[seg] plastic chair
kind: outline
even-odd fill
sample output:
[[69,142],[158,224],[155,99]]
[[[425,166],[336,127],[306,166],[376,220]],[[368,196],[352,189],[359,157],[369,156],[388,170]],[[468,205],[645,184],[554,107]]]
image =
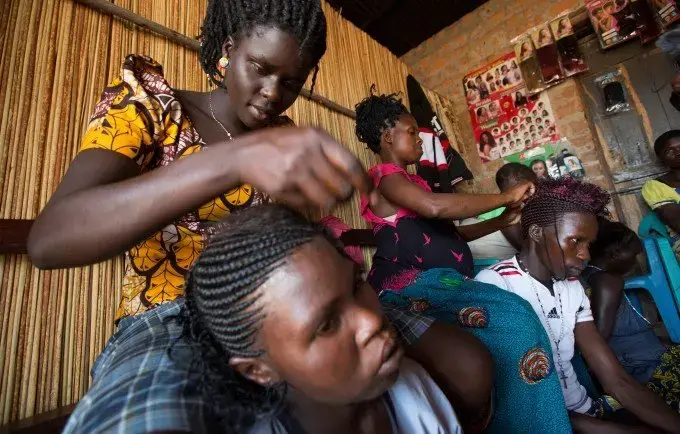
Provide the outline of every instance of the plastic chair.
[[651,212],[646,215],[641,221],[638,228],[638,235],[642,238],[652,237],[656,234],[662,237],[666,238],[670,238],[670,234],[669,234],[665,225],[660,219],[655,212]]
[[[641,288],[647,290],[653,298],[672,341],[676,343],[680,343],[680,318],[678,314],[678,309],[669,282],[664,264],[658,248],[659,242],[663,247],[667,246],[670,250],[670,245],[666,239],[655,236],[650,236],[643,239],[643,243],[647,258],[649,274],[630,278],[625,281],[624,288],[627,292],[633,289]],[[673,255],[673,260],[678,268],[677,261]]]
[[486,258],[482,259],[475,259],[473,264],[474,268],[474,273],[475,275],[480,272],[480,271],[497,263],[501,261],[500,260],[495,258]]

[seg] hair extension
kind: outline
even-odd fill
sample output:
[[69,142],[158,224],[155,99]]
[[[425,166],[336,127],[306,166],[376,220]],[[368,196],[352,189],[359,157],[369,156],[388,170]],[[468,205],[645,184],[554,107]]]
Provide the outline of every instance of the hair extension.
[[624,224],[619,222],[612,222],[605,219],[599,219],[599,225],[597,237],[594,242],[590,245],[590,252],[592,259],[609,259],[613,257],[615,253],[627,250],[642,251],[643,247],[641,240],[635,232]]
[[259,303],[262,285],[277,268],[297,249],[318,237],[328,237],[323,229],[295,212],[279,205],[261,205],[234,213],[210,230],[213,234],[188,275],[185,293],[185,306],[179,318],[184,330],[181,339],[186,339],[192,349],[190,372],[198,377],[199,386],[211,408],[212,414],[225,432],[244,432],[255,423],[257,418],[279,414],[283,408],[286,391],[284,384],[265,387],[248,380],[232,369],[228,363],[231,357],[260,357],[264,351],[256,346],[259,324],[265,313]]
[[370,95],[355,106],[356,116],[356,135],[359,140],[367,145],[370,150],[377,154],[381,152],[380,140],[383,132],[386,128],[394,127],[399,117],[404,114],[409,114],[409,112],[402,102],[397,93],[387,95],[383,94],[379,95],[375,95],[375,84],[370,87]]
[[217,67],[217,63],[222,54],[222,48],[225,41],[231,36],[237,41],[248,34],[255,26],[272,26],[289,33],[296,39],[300,47],[300,56],[311,61],[314,66],[312,81],[312,91],[315,83],[319,62],[326,50],[326,20],[319,0],[209,0],[205,18],[201,28],[199,57],[202,68],[215,85],[224,87],[224,76]]
[[655,153],[659,158],[663,158],[663,153],[669,143],[671,139],[680,138],[680,130],[670,130],[660,135],[655,141],[654,146]]
[[606,206],[610,199],[610,195],[601,188],[593,184],[577,181],[572,178],[565,178],[558,180],[547,180],[541,181],[537,184],[534,196],[530,198],[523,210],[521,216],[522,234],[526,238],[531,225],[535,224],[541,227],[552,225],[567,213],[576,212],[602,216],[607,214]]
[[519,163],[507,163],[498,170],[495,177],[496,183],[500,190],[502,191],[512,182],[526,181],[533,182],[537,182],[537,177],[531,168]]

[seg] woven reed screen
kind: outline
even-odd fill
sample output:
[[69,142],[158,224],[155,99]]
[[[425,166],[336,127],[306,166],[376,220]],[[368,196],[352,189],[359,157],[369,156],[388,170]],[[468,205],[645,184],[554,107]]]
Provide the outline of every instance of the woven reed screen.
[[[0,3],[0,178],[0,218],[34,218],[53,192],[75,154],[93,108],[106,84],[118,74],[124,58],[129,53],[147,54],[161,63],[172,87],[207,91],[207,82],[199,67],[196,53],[157,36],[69,0],[5,0]],[[26,256],[0,256],[0,424],[78,401],[89,385],[89,369],[114,330],[113,315],[119,299],[123,267],[121,258],[78,269],[41,272],[32,267]],[[329,49],[322,62],[316,92],[349,108],[366,95],[371,83],[377,83],[380,92],[405,91],[406,66],[382,47],[326,6],[329,29]],[[207,0],[114,0],[117,4],[190,37],[197,36]],[[309,101],[300,99],[290,110],[291,117],[300,125],[317,125],[324,128],[361,158],[367,168],[377,160],[355,137],[353,120]],[[358,214],[358,197],[333,212],[353,227],[367,227]]]

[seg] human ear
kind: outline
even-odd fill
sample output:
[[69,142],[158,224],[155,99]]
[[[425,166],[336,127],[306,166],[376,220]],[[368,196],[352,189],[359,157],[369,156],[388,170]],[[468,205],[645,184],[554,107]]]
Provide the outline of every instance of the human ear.
[[269,387],[280,381],[280,377],[275,369],[268,363],[258,358],[240,357],[232,357],[229,361],[230,367],[247,379],[266,387]]
[[232,36],[230,36],[223,42],[222,49],[222,56],[228,58],[226,59],[230,59],[232,55],[236,45],[234,40]]
[[536,224],[532,224],[529,228],[528,233],[528,237],[534,242],[538,244],[542,244],[544,239],[544,229],[538,225]]

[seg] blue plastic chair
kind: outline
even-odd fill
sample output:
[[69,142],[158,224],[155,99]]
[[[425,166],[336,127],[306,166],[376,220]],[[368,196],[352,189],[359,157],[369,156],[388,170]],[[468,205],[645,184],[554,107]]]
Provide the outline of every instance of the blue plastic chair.
[[652,212],[643,217],[638,227],[638,235],[642,238],[653,237],[654,235],[658,235],[665,238],[670,238],[670,234],[669,234],[665,225],[660,219],[655,212]]
[[680,318],[674,295],[670,285],[665,265],[659,250],[659,244],[665,249],[666,245],[673,256],[673,261],[678,268],[677,262],[667,239],[656,236],[648,236],[643,239],[643,243],[647,258],[649,274],[630,278],[625,281],[624,288],[627,292],[633,289],[641,288],[647,290],[653,298],[672,341],[676,343],[680,343]]
[[501,261],[500,260],[495,258],[487,258],[483,259],[475,259],[473,264],[474,268],[474,273],[475,275],[480,272],[480,271],[497,263]]

